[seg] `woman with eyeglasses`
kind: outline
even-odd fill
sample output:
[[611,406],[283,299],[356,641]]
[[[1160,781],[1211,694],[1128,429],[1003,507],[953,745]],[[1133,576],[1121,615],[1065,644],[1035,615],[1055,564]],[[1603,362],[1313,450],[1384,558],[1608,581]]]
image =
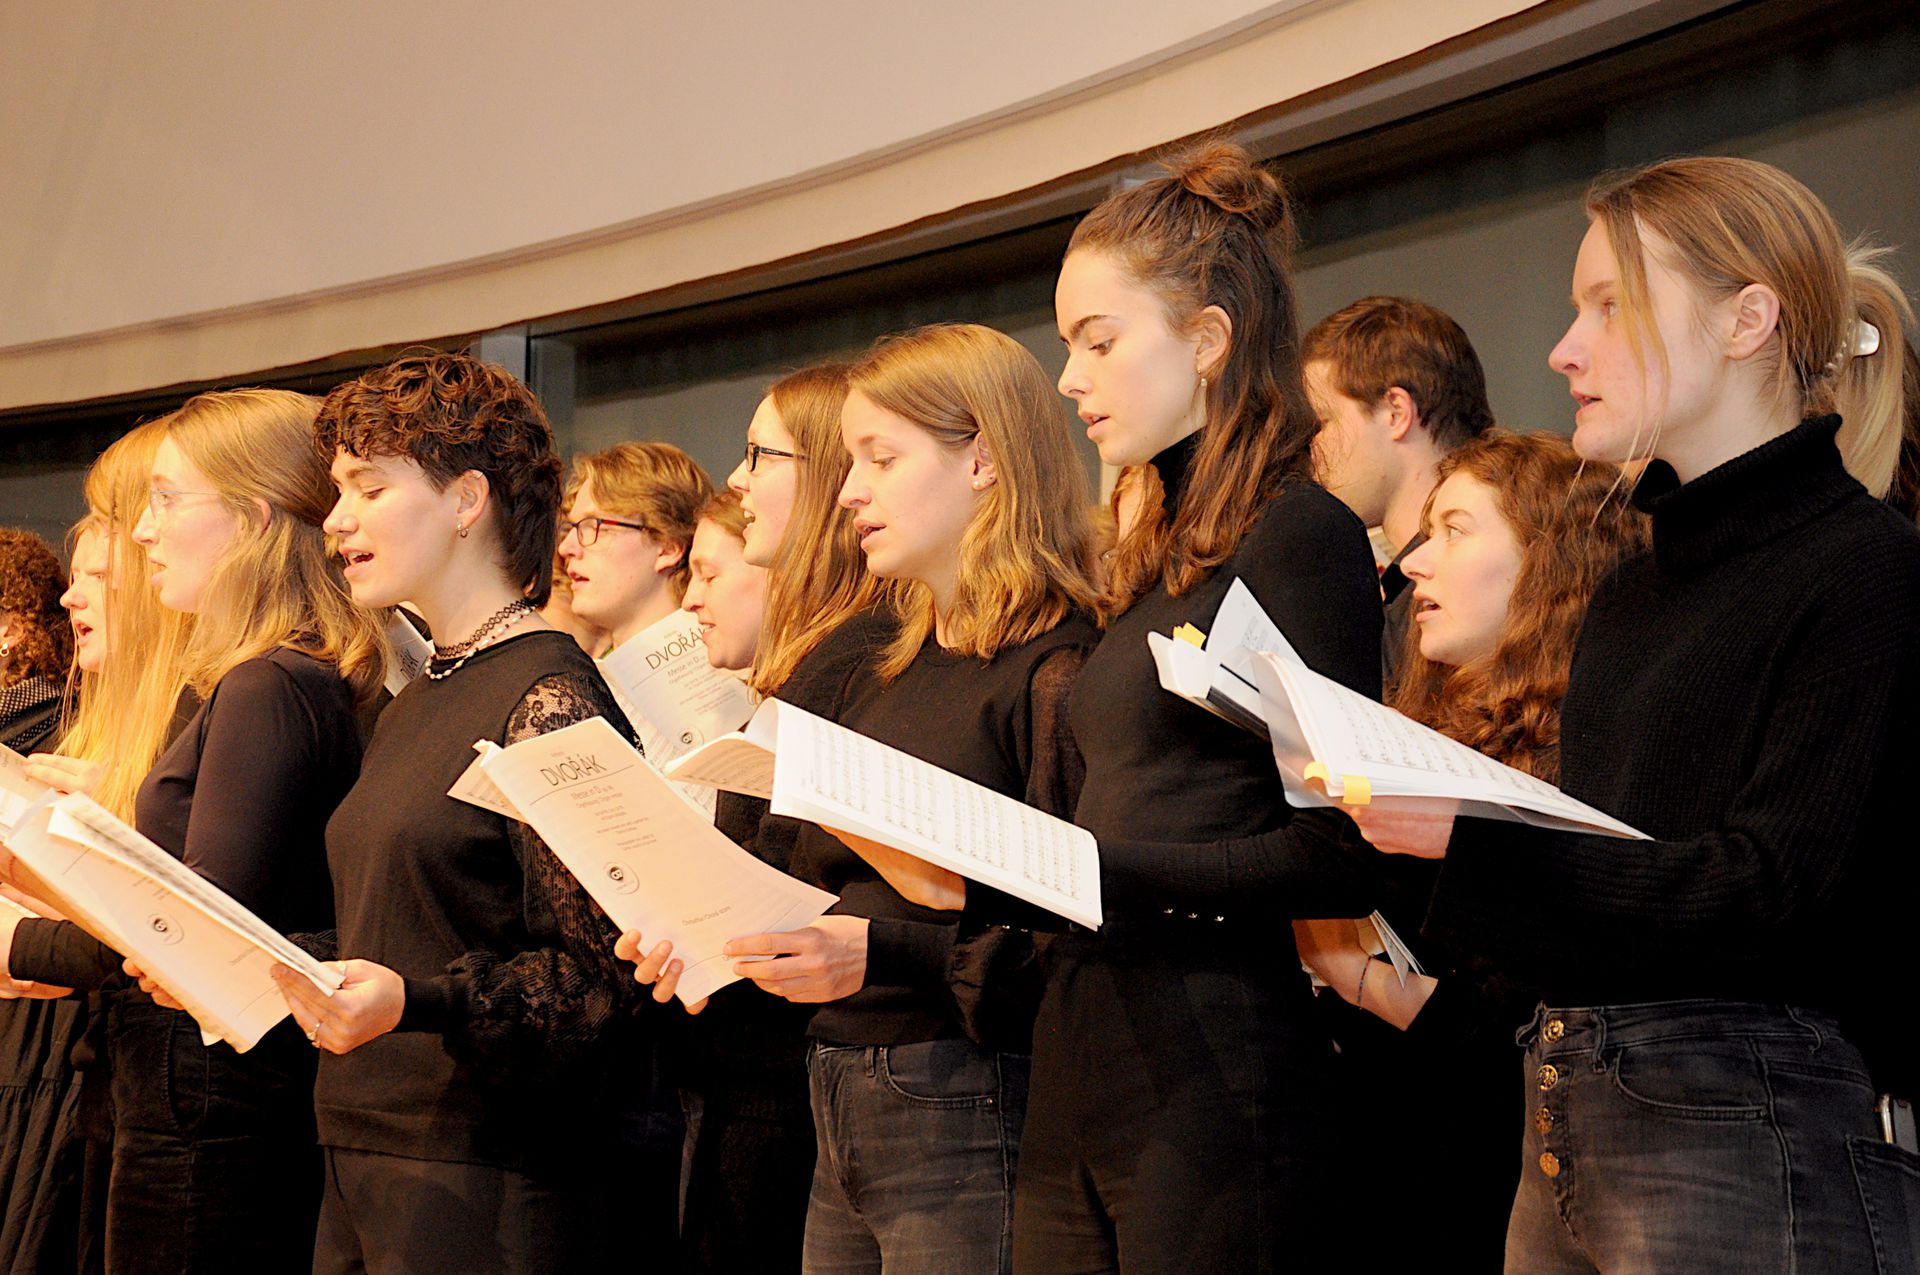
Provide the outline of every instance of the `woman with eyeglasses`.
[[[383,649],[374,619],[351,604],[320,527],[332,494],[309,431],[319,401],[283,390],[243,390],[197,396],[168,418],[153,461],[149,507],[135,528],[162,605],[196,617],[181,663],[185,678],[204,698],[199,710],[141,783],[133,808],[138,829],[282,932],[328,929],[333,913],[321,828],[358,773],[360,754],[353,709],[371,698],[383,676]],[[320,1180],[311,1103],[314,1056],[296,1025],[283,1022],[246,1053],[202,1041],[198,1024],[163,998],[128,992],[114,1006],[109,1035],[113,1078],[114,1154],[107,1209],[106,1265],[109,1272],[296,1270],[310,1263]],[[0,922],[0,946],[14,975],[77,987],[99,987],[120,965],[112,954],[69,922]]]
[[[763,568],[767,594],[757,625],[749,625],[751,607],[725,608],[703,587],[688,595],[708,628],[709,658],[717,666],[749,669],[752,688],[834,721],[866,690],[873,656],[897,631],[889,608],[875,605],[880,585],[864,568],[850,521],[835,501],[851,460],[838,440],[847,368],[823,363],[790,373],[772,384],[749,423],[747,454],[727,480],[740,502],[733,512],[712,505],[700,533],[720,547],[721,573],[740,580]],[[682,1270],[724,1274],[741,1271],[798,1269],[816,1146],[806,1072],[806,1028],[814,1008],[738,985],[720,992],[679,1035],[681,1092],[690,1122],[681,1241]],[[765,800],[721,792],[715,822],[728,837],[781,870],[790,869],[795,841],[806,824],[770,814]],[[682,969],[667,942],[648,947],[638,932],[622,936],[620,954],[636,962],[635,979],[654,984],[655,1000],[671,1001]],[[836,960],[827,927],[811,931],[812,959],[823,967]],[[740,517],[738,564],[724,553],[734,513]]]

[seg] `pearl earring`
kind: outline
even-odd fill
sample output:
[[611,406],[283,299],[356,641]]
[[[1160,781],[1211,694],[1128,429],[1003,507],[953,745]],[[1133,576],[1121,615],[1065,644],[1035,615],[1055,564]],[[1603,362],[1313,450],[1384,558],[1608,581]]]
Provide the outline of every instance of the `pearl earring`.
[[1209,378],[1203,374],[1199,379],[1199,392],[1204,396],[1207,391],[1209,384]]
[[456,521],[456,527],[457,533],[460,538],[468,538],[469,534],[469,527]]

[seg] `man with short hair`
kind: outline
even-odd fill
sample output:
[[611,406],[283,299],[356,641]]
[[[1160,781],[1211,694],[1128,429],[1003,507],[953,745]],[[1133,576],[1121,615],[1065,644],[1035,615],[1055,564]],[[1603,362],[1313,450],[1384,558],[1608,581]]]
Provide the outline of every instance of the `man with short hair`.
[[1387,624],[1383,636],[1383,666],[1390,684],[1406,639],[1411,598],[1398,562],[1424,539],[1419,520],[1442,458],[1493,424],[1481,362],[1460,325],[1435,307],[1407,298],[1373,296],[1357,300],[1315,324],[1303,341],[1304,379],[1308,395],[1322,424],[1313,446],[1316,478],[1370,527],[1379,527],[1395,557],[1381,577]]

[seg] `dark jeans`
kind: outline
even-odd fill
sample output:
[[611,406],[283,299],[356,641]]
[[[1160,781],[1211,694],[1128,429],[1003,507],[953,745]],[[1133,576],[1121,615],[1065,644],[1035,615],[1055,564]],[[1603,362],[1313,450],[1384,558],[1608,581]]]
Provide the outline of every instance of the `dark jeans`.
[[815,1047],[808,1063],[818,1152],[806,1225],[802,1270],[812,1275],[990,1275],[1010,1269],[1013,1185],[1025,1110],[1029,1063],[1024,1056],[989,1052],[963,1038],[893,1046]]
[[1825,1014],[1792,1008],[1705,1001],[1683,1001],[1583,1009],[1541,1009],[1524,1033],[1528,1098],[1521,1182],[1509,1228],[1505,1269],[1526,1275],[1684,1275],[1914,1271],[1909,1215],[1919,1160],[1880,1141],[1871,1084],[1858,1052]]
[[298,1272],[310,1266],[320,1183],[312,1104],[315,1053],[289,1019],[242,1055],[223,1042],[207,1046],[193,1018],[131,993],[116,1000],[110,1030],[115,1139],[107,1208],[106,1262],[109,1273]]

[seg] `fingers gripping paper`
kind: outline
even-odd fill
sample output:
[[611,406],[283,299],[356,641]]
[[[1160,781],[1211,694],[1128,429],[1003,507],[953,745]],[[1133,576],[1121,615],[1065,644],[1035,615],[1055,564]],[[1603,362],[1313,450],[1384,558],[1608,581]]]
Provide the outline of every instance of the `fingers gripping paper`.
[[686,1003],[697,1001],[738,980],[721,948],[730,939],[803,927],[819,917],[837,898],[774,869],[726,838],[602,718],[597,717],[510,746],[484,750],[479,765],[506,804],[541,836],[553,853],[621,930],[639,930],[649,943],[670,940],[684,967],[677,994]]
[[668,767],[673,778],[770,796],[772,811],[848,831],[917,856],[976,882],[996,888],[1087,926],[1097,927],[1102,919],[1097,845],[1091,833],[1007,796],[778,700],[767,700],[743,732],[717,740]]
[[230,896],[88,798],[71,794],[35,807],[8,839],[23,886],[57,907],[102,942],[131,959],[182,1002],[210,1039],[224,1039],[240,1053],[249,1049],[290,1011],[269,973],[274,964],[286,964],[329,995],[341,985],[340,973],[318,962]]

